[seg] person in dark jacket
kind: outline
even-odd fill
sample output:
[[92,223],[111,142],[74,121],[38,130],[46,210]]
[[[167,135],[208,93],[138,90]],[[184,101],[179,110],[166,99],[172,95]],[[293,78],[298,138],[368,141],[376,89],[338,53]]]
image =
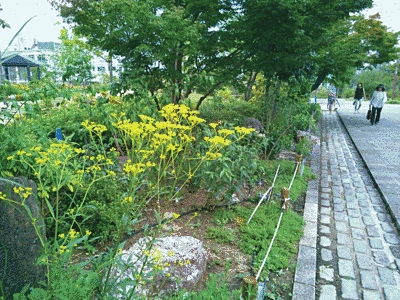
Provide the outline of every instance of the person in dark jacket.
[[354,100],[353,104],[355,109],[355,111],[359,111],[360,108],[363,100],[366,96],[365,95],[365,90],[362,83],[358,83],[356,90],[355,88]]

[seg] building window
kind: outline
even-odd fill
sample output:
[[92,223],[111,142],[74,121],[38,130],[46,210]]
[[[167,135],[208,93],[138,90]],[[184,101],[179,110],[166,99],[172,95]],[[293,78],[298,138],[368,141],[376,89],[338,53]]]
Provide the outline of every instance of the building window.
[[41,54],[37,56],[38,61],[41,62],[45,62],[46,60],[45,55],[43,54]]
[[35,56],[33,55],[28,55],[29,58],[34,60],[35,58]]
[[105,72],[106,68],[103,66],[98,66],[97,68],[98,72]]

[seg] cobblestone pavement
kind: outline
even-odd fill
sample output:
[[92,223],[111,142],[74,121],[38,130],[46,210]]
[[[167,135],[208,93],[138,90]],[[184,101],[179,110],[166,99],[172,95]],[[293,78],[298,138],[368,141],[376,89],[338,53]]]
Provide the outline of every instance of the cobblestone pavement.
[[323,300],[336,299],[377,299],[400,300],[400,241],[398,232],[393,220],[368,170],[349,137],[337,114],[324,111],[320,126],[321,141],[319,151],[316,151],[317,157],[311,166],[314,170],[319,166],[318,179],[309,184],[304,212],[305,226],[305,234],[300,242],[293,294],[293,299],[319,299]]
[[336,115],[325,112],[322,122],[321,138],[320,175],[320,206],[318,227],[317,276],[317,298],[323,299],[400,299],[400,281],[399,262],[395,256],[399,257],[400,243],[399,236],[381,197],[361,159]]
[[371,174],[373,179],[384,198],[385,203],[386,203],[399,231],[400,229],[400,105],[394,105],[386,104],[382,111],[381,121],[375,126],[371,126],[365,116],[368,108],[367,103],[363,104],[363,110],[356,114],[349,101],[338,110],[339,116],[362,158]]

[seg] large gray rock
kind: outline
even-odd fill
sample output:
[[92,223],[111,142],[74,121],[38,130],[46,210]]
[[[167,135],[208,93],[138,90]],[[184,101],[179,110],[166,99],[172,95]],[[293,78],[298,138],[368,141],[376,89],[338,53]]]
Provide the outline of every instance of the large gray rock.
[[[27,283],[37,287],[38,282],[45,279],[45,267],[36,265],[36,260],[42,253],[43,248],[39,238],[32,224],[32,220],[28,215],[26,210],[21,205],[17,204],[12,205],[8,201],[0,200],[0,278],[7,299],[12,299],[12,294],[19,292]],[[34,195],[36,195],[36,186],[34,182],[23,177],[16,178],[0,179],[0,191],[9,199],[19,203],[23,200],[25,200],[25,205],[31,213],[32,217],[36,219],[36,223],[40,228],[40,233],[45,239],[45,229],[43,220],[41,216],[39,207]],[[32,193],[29,197],[25,199],[14,192],[14,187],[32,188]]]
[[[169,237],[157,239],[152,247],[150,252],[147,252],[148,261],[143,270],[141,280],[150,279],[156,267],[163,268],[158,273],[154,279],[154,286],[152,289],[157,295],[164,295],[169,294],[178,289],[192,289],[202,277],[205,271],[207,262],[207,253],[203,246],[201,241],[190,236],[184,236],[180,237]],[[118,268],[113,272],[114,278],[118,278],[118,281],[133,282],[137,281],[136,274],[143,268],[143,264],[146,254],[144,255],[149,244],[150,239],[142,238],[128,250],[124,250],[122,254],[122,260],[127,267],[124,269]],[[135,294],[148,295],[151,284],[143,284],[135,288]],[[133,284],[128,283],[124,289],[121,289],[113,295],[122,300],[125,294],[129,294]]]
[[244,126],[248,128],[252,128],[259,133],[264,131],[264,128],[262,123],[258,120],[252,117],[248,117],[243,120],[244,124]]

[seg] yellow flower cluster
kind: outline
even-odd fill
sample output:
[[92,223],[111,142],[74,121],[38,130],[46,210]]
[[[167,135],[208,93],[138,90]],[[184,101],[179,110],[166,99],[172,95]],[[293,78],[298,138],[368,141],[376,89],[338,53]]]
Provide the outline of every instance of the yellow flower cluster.
[[60,255],[61,254],[65,252],[69,252],[69,249],[65,249],[68,248],[64,245],[61,245],[59,251]]
[[123,168],[126,173],[129,173],[133,175],[137,175],[137,174],[145,172],[146,168],[148,168],[156,166],[156,164],[152,162],[142,163],[132,163],[132,161],[128,159],[127,163],[124,164],[124,168]]
[[221,136],[216,136],[212,137],[204,137],[204,140],[212,145],[217,146],[227,146],[231,143],[230,140],[226,139]]
[[27,199],[32,193],[32,188],[28,187],[27,188],[19,187],[14,187],[13,189],[14,193],[18,194],[19,195],[25,199]]
[[91,133],[95,133],[96,135],[100,135],[105,131],[107,131],[107,127],[101,124],[97,124],[93,122],[90,122],[87,120],[83,122],[82,121],[82,125]]
[[71,239],[74,239],[78,237],[79,233],[80,232],[76,232],[74,229],[70,229],[69,233],[68,233]]
[[6,200],[6,195],[0,191],[0,200]]
[[122,203],[132,203],[133,201],[133,197],[131,196],[127,196],[129,197],[124,197],[122,201]]

